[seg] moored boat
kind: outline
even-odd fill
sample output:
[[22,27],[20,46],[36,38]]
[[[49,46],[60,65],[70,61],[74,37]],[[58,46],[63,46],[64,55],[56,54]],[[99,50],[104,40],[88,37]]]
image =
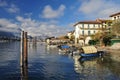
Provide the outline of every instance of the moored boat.
[[105,52],[101,51],[97,51],[97,49],[93,46],[84,46],[86,47],[82,47],[81,50],[80,56],[83,57],[93,57],[100,56]]
[[70,46],[66,45],[60,45],[59,47],[58,45],[59,51],[60,52],[65,53],[69,52]]
[[97,53],[88,53],[90,54],[81,53],[80,56],[84,57],[88,57],[99,56],[99,54]]

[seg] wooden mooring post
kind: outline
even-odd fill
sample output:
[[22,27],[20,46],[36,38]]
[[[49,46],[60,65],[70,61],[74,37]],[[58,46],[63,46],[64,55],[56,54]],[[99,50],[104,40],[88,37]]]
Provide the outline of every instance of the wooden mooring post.
[[21,73],[21,80],[28,80],[28,43],[27,36],[27,32],[22,31],[21,34],[21,48],[20,59]]
[[28,63],[28,52],[27,39],[27,32],[25,32],[24,37],[24,62],[27,63]]
[[21,34],[21,51],[20,62],[20,66],[25,66],[23,65],[28,63],[28,50],[27,37],[27,32],[22,31]]

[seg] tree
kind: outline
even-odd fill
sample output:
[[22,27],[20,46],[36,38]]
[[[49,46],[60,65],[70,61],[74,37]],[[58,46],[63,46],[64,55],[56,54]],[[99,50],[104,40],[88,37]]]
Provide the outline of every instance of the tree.
[[102,41],[104,36],[104,32],[98,31],[94,36],[93,38],[94,40],[99,42],[100,44],[101,45],[102,45]]
[[116,35],[117,37],[120,36],[120,20],[116,20],[118,21],[114,21],[114,22],[111,29],[112,34]]
[[105,46],[110,45],[112,36],[111,34],[105,34],[105,36],[103,38],[103,42]]

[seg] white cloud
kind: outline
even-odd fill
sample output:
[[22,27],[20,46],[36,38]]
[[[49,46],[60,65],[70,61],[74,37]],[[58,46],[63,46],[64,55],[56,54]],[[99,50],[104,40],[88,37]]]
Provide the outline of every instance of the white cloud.
[[58,9],[59,10],[53,10],[51,6],[50,5],[46,5],[48,6],[45,6],[43,11],[42,12],[42,17],[45,18],[57,18],[63,15],[64,13],[64,11],[66,7],[64,5],[60,5]]
[[20,11],[20,10],[16,5],[12,4],[11,4],[9,8],[6,8],[6,10],[10,13],[16,13]]
[[12,13],[16,13],[20,11],[20,10],[16,5],[12,3],[12,4],[7,2],[4,0],[0,0],[0,7],[7,11],[7,12]]
[[12,3],[8,3],[8,2],[4,0],[0,0],[0,7],[7,11],[7,12],[12,13],[16,13],[20,11],[20,10],[16,5]]
[[2,27],[11,28],[16,28],[18,26],[10,21],[10,20],[2,18],[1,20],[0,18],[0,24]]
[[56,36],[63,34],[64,34],[69,31],[67,30],[70,28],[64,28],[60,26],[59,27],[56,23],[58,22],[52,20],[48,22],[37,21],[33,20],[30,18],[25,18],[18,16],[16,18],[19,22],[21,27],[22,27],[23,30],[27,31],[30,35],[34,36],[38,35],[37,36],[41,35]]
[[109,17],[110,14],[118,12],[119,10],[120,12],[119,7],[120,9],[120,5],[114,2],[116,1],[112,0],[114,1],[110,0],[112,1],[104,0],[84,0],[79,8],[79,12],[81,12],[87,16],[88,17],[92,17],[96,18],[101,17]]
[[1,18],[0,21],[0,31],[15,32],[17,32],[19,28],[18,24],[14,23],[10,20],[3,18]]

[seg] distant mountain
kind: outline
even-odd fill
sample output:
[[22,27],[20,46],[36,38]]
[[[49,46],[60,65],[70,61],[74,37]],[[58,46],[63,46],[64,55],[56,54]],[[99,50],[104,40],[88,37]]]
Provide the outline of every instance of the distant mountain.
[[42,40],[42,41],[49,37],[50,36],[44,35],[39,35],[41,36],[36,36],[34,37],[38,40]]
[[20,35],[22,30],[19,28],[17,29],[13,29],[13,32],[10,31],[0,30],[0,38],[14,38],[12,37],[20,38]]
[[15,37],[13,33],[4,31],[0,31],[0,37],[5,37],[10,38],[11,37]]

